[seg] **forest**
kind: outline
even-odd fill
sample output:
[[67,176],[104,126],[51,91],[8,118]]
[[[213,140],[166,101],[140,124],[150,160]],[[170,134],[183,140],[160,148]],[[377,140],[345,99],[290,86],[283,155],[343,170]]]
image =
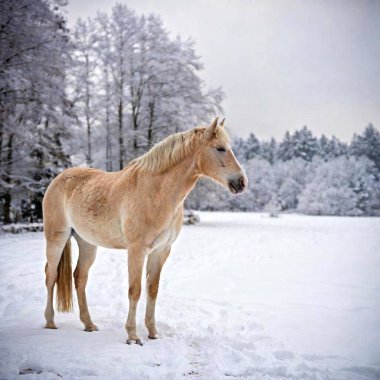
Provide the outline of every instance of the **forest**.
[[[3,224],[40,221],[42,217],[42,202],[44,191],[52,179],[64,169],[73,166],[90,166],[109,171],[121,170],[131,159],[144,153],[154,144],[170,134],[208,123],[215,115],[223,114],[222,103],[225,96],[222,88],[208,88],[201,76],[203,65],[192,41],[170,36],[158,15],[140,15],[126,5],[116,4],[109,13],[98,13],[96,17],[78,21],[74,27],[69,28],[64,13],[66,0],[53,0],[19,1],[5,0],[0,3],[0,220]],[[316,136],[305,126],[291,133],[287,131],[282,140],[260,141],[252,132],[246,139],[234,135],[231,143],[236,155],[246,169],[250,184],[247,192],[239,197],[233,197],[209,180],[201,180],[186,202],[188,208],[206,210],[227,210],[283,212],[296,212],[319,215],[380,215],[380,132],[370,123],[361,134],[354,135],[350,143],[341,142],[337,137]]]

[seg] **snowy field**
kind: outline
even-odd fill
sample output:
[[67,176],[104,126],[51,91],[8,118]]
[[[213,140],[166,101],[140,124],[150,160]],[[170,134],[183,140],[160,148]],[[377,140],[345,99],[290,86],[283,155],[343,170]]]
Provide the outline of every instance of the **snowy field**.
[[45,305],[44,266],[44,241],[42,232],[0,236],[0,379],[184,379],[188,378],[205,379],[380,379],[380,218],[358,218],[312,217],[292,215],[270,218],[259,214],[201,213],[201,224],[194,226],[185,226],[164,269],[158,301],[157,318],[161,339],[150,342],[143,324],[145,299],[140,302],[138,314],[138,328],[145,346],[126,345],[125,323],[128,304],[128,292],[126,256],[122,251],[100,249],[89,279],[88,300],[93,319],[101,331],[90,333],[84,332],[76,309],[74,314],[56,314],[57,330],[45,330],[43,313]]

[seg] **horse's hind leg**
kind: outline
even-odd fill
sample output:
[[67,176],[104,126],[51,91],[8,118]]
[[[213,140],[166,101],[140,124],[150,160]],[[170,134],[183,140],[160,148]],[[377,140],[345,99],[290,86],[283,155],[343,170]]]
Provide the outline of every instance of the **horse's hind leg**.
[[91,332],[98,330],[96,325],[92,322],[88,308],[85,290],[88,278],[88,273],[90,268],[94,262],[96,257],[96,253],[97,247],[92,245],[85,241],[79,236],[77,234],[73,234],[78,243],[79,249],[79,256],[77,265],[74,273],[75,285],[77,293],[78,303],[80,311],[80,320],[84,323],[85,327],[85,331]]
[[57,277],[57,270],[59,263],[61,257],[66,244],[70,236],[71,230],[58,231],[51,233],[45,234],[47,235],[46,242],[46,250],[47,262],[45,268],[46,279],[47,295],[47,305],[45,311],[45,315],[46,323],[45,328],[55,329],[57,328],[54,322],[54,313],[53,304],[54,288]]

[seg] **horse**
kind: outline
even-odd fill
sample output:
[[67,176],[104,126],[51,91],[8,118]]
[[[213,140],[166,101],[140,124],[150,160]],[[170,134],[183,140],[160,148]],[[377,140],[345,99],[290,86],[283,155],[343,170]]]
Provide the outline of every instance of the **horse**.
[[[171,135],[154,146],[148,152],[127,164],[125,168],[117,172],[106,172],[92,168],[77,167],[66,169],[55,178],[48,187],[43,200],[44,232],[46,240],[46,252],[47,262],[45,267],[47,294],[47,303],[45,311],[46,328],[55,329],[53,301],[54,288],[57,283],[57,309],[61,312],[72,312],[72,278],[74,278],[81,320],[87,332],[99,330],[90,317],[85,291],[89,270],[96,257],[97,246],[128,250],[129,310],[125,327],[128,335],[127,343],[143,344],[136,331],[136,309],[140,297],[143,267],[146,260],[146,275],[147,297],[145,323],[150,340],[158,338],[155,320],[155,308],[159,285],[161,270],[182,227],[184,202],[200,177],[205,176],[209,177],[235,194],[243,192],[248,184],[246,174],[233,153],[229,144],[229,137],[222,123],[216,118],[208,127],[198,127]],[[70,236],[76,239],[79,249],[79,255],[76,267],[72,274]]]

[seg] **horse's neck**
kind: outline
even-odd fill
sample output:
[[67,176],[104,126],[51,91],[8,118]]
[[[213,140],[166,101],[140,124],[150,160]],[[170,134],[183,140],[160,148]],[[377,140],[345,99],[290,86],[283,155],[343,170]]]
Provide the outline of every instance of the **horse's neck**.
[[167,201],[172,202],[172,206],[176,207],[184,201],[195,185],[199,177],[196,166],[195,160],[193,156],[188,156],[171,168],[167,169],[166,171],[156,178],[158,186],[156,188],[164,194]]

